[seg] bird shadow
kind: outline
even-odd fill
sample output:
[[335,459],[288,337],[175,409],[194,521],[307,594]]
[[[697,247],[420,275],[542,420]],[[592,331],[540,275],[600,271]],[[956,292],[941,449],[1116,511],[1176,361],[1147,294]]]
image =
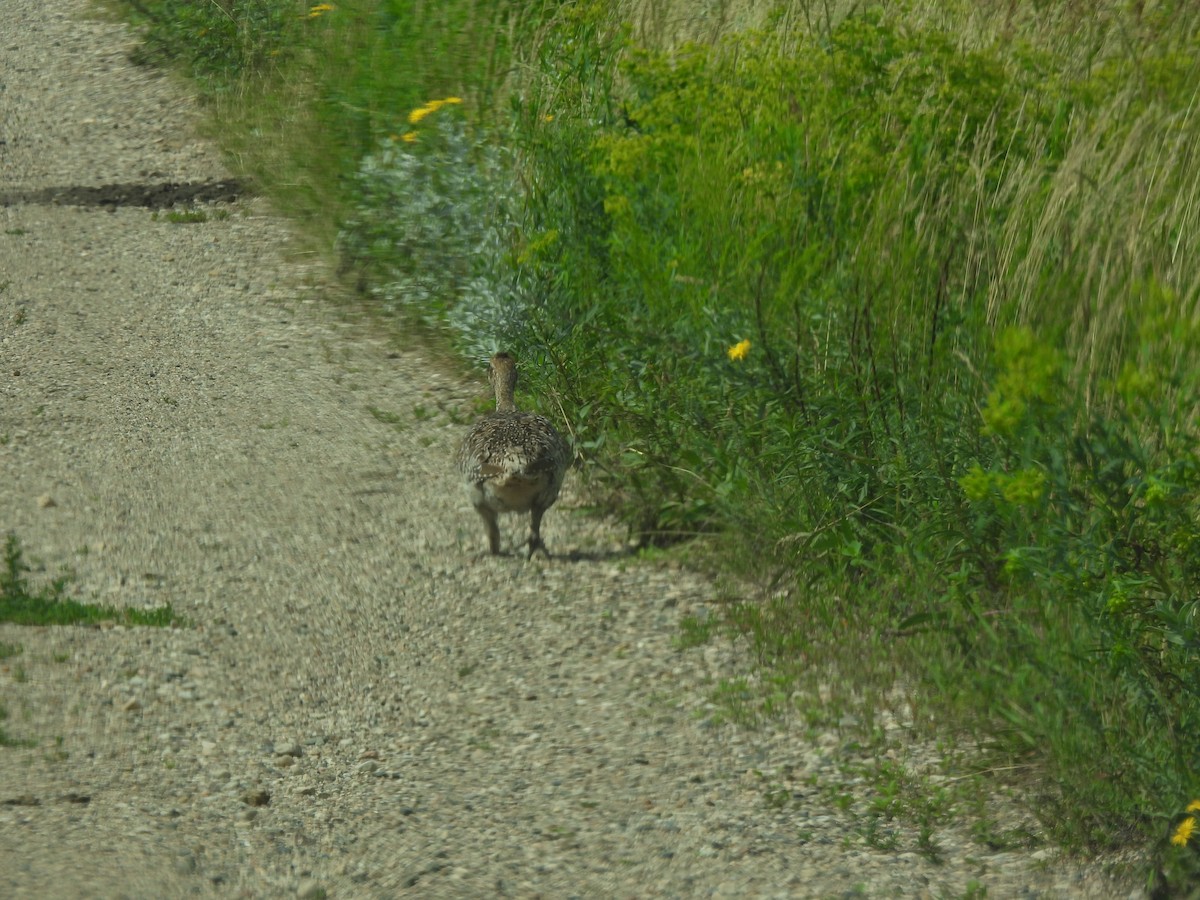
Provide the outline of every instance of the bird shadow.
[[615,550],[587,550],[575,549],[562,554],[555,554],[551,559],[575,563],[586,562],[593,562],[597,563],[629,559],[636,556],[639,551],[638,547],[634,546]]

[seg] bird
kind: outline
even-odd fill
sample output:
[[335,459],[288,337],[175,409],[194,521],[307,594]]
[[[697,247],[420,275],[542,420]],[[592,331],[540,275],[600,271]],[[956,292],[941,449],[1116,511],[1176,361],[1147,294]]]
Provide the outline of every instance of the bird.
[[517,410],[514,397],[518,376],[515,357],[506,352],[499,352],[491,357],[488,375],[495,394],[496,408],[473,425],[458,448],[456,465],[465,482],[473,506],[484,521],[491,555],[500,555],[499,512],[530,513],[529,560],[539,550],[550,558],[540,534],[541,519],[557,499],[572,453],[567,443],[546,417]]

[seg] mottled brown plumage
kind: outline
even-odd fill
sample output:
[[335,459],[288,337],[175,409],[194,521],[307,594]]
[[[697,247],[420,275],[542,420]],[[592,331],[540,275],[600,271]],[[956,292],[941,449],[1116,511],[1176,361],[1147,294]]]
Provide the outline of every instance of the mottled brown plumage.
[[498,353],[491,359],[489,375],[496,396],[496,410],[476,423],[464,438],[457,455],[457,466],[466,481],[473,505],[484,521],[491,554],[500,554],[500,538],[497,517],[501,512],[531,513],[531,532],[528,542],[530,558],[539,549],[548,556],[540,535],[541,520],[545,512],[556,501],[571,454],[569,447],[550,422],[542,416],[517,410],[514,399],[517,371],[514,358],[506,353]]

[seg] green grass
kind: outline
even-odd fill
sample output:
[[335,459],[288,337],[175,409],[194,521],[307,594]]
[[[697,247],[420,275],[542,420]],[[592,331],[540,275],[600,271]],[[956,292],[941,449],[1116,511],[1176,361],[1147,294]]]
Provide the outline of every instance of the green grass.
[[203,210],[198,210],[190,209],[188,210],[171,210],[166,213],[166,220],[173,224],[195,224],[207,222],[209,218],[208,214]]
[[[1200,239],[1200,119],[1193,108],[1200,71],[1200,15],[1192,4],[901,3],[718,3],[702,21],[688,5],[666,0],[510,6],[473,0],[437,4],[363,0],[308,18],[286,3],[190,4],[146,1],[149,54],[182,63],[208,92],[226,147],[380,310],[443,332],[469,358],[514,348],[543,411],[568,421],[595,493],[651,547],[696,542],[708,562],[744,586],[708,619],[683,621],[681,649],[729,635],[748,641],[762,671],[714,689],[721,716],[749,728],[771,715],[860,720],[865,735],[902,686],[920,737],[956,735],[966,749],[986,746],[997,770],[1017,771],[1051,835],[1075,850],[1148,846],[1169,883],[1184,884],[1196,861],[1165,838],[1200,792],[1200,645],[1195,597],[1200,596],[1200,434],[1200,268],[1189,251]],[[918,827],[916,851],[938,857],[932,812]]]
[[369,414],[378,421],[383,424],[389,425],[399,431],[403,430],[404,426],[404,418],[401,414],[382,409],[374,406],[365,407]]
[[35,589],[29,584],[27,576],[31,569],[24,559],[20,543],[15,534],[9,533],[5,542],[3,563],[0,569],[0,621],[23,625],[49,625],[94,624],[112,622],[134,626],[153,626],[164,627],[181,623],[169,605],[150,610],[124,609],[78,602],[66,596],[67,577],[59,577],[43,588]]

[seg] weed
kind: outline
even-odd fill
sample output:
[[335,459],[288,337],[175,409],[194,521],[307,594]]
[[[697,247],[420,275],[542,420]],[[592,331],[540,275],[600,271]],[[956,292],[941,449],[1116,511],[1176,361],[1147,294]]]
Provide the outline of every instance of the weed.
[[885,826],[879,818],[873,818],[868,820],[862,831],[862,835],[866,844],[874,849],[889,852],[897,850],[901,847],[900,832],[898,828]]
[[55,749],[46,751],[45,757],[48,762],[59,763],[67,761],[70,757],[70,752],[60,749]]
[[980,816],[971,824],[971,834],[975,841],[993,851],[1007,851],[1036,848],[1041,842],[1038,837],[1028,829],[1023,827],[1001,829],[995,821],[985,816]]
[[18,655],[23,652],[22,645],[0,641],[0,660],[7,659]]
[[209,217],[205,211],[197,209],[188,209],[186,210],[171,210],[167,212],[166,217],[167,221],[174,224],[195,224],[207,222]]
[[930,863],[939,864],[943,863],[943,852],[933,837],[933,829],[930,825],[922,824],[919,829],[917,840],[917,849]]
[[372,406],[368,406],[367,409],[371,416],[381,423],[389,425],[398,430],[402,430],[403,426],[403,418],[400,414],[388,411]]
[[2,703],[0,703],[0,747],[29,747],[34,746],[34,741],[15,738],[10,735],[5,728],[3,723],[8,719],[9,715],[7,707]]
[[700,618],[690,615],[682,618],[680,622],[681,635],[676,639],[676,647],[681,650],[703,645],[708,643],[718,628],[718,623],[710,617]]
[[56,578],[47,586],[35,592],[25,578],[32,568],[25,562],[17,535],[10,532],[5,542],[3,563],[0,569],[0,622],[11,622],[22,625],[59,625],[113,621],[130,625],[167,626],[180,623],[169,605],[151,610],[123,609],[77,602],[65,596],[69,577],[63,576]]
[[711,701],[719,711],[714,717],[717,721],[728,721],[744,726],[752,726],[757,724],[760,716],[756,693],[745,678],[721,680],[711,695]]

